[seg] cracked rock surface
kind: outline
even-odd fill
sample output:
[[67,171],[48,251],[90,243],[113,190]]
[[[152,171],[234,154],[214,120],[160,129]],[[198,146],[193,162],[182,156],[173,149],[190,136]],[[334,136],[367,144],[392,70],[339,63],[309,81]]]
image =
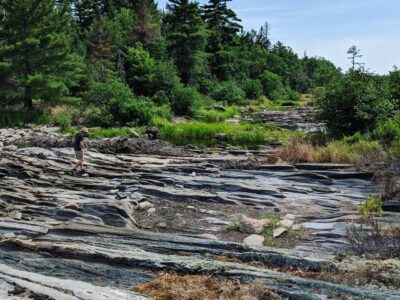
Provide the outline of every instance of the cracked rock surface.
[[[318,271],[334,272],[339,268],[333,257],[345,244],[347,221],[355,218],[357,205],[376,188],[369,180],[372,175],[357,172],[347,165],[313,165],[277,167],[265,165],[253,170],[227,169],[223,167],[227,161],[237,162],[246,158],[239,155],[158,155],[121,153],[115,154],[88,151],[86,176],[71,174],[73,154],[71,149],[63,147],[46,148],[34,147],[17,149],[7,146],[1,150],[0,173],[0,287],[9,291],[19,287],[16,293],[6,293],[10,299],[23,299],[33,294],[46,295],[50,299],[147,299],[130,291],[130,287],[151,280],[157,271],[169,271],[181,274],[216,274],[247,281],[258,278],[269,289],[289,299],[324,299],[334,293],[356,298],[377,299],[399,299],[400,292],[390,289],[351,286],[299,277],[280,271],[289,268]],[[310,237],[292,249],[285,249],[247,245],[240,243],[215,239],[240,212],[267,213],[276,211],[283,215],[293,214],[310,233]],[[159,217],[156,226],[144,226],[146,219]],[[224,261],[221,257],[234,257],[238,262]],[[178,212],[170,208],[178,206],[183,208]],[[147,201],[151,206],[141,209]]]

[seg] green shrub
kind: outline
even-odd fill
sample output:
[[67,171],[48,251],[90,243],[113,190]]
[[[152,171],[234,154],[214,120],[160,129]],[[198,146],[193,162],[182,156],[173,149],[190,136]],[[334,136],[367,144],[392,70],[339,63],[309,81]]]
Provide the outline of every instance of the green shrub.
[[72,121],[70,116],[65,114],[59,114],[54,117],[54,121],[56,125],[60,127],[62,132],[69,132],[72,126]]
[[98,106],[98,111],[93,111],[90,117],[92,122],[96,125],[111,127],[117,125],[121,126],[129,124],[144,125],[148,124],[152,117],[154,110],[153,106],[145,97],[134,97],[128,86],[127,86],[117,78],[110,78],[105,82],[95,82],[90,85],[86,98],[87,102],[91,103]]
[[400,113],[393,118],[378,126],[372,133],[372,137],[379,140],[385,147],[389,147],[394,143],[398,143],[400,140]]
[[170,120],[172,115],[171,108],[168,104],[165,104],[161,106],[156,108],[154,114],[159,117],[166,120]]
[[315,95],[317,105],[321,112],[319,117],[325,122],[330,133],[336,137],[341,137],[347,135],[351,135],[358,131],[364,133],[370,130],[373,130],[380,120],[385,120],[394,116],[396,111],[395,102],[390,96],[389,89],[382,78],[378,78],[373,74],[368,73],[362,70],[358,70],[350,72],[337,81],[327,86],[324,92]]
[[358,207],[357,211],[364,217],[369,217],[374,213],[378,215],[382,214],[383,210],[382,207],[383,201],[381,196],[377,196],[369,195],[369,197]]
[[262,95],[263,97],[263,87],[260,81],[259,80],[255,80],[250,79],[246,80],[243,86],[243,89],[248,99],[259,99]]
[[202,96],[195,88],[191,87],[178,86],[173,92],[170,100],[171,102],[171,108],[174,114],[180,116],[193,116],[196,110],[202,101]]
[[135,48],[131,47],[127,49],[126,60],[126,73],[127,81],[129,85],[136,94],[143,95],[150,95],[151,84],[154,78],[156,63],[147,50],[146,51],[140,43]]
[[150,98],[152,99],[153,103],[157,104],[155,105],[160,105],[169,104],[170,100],[168,95],[164,90],[161,90],[159,91]]
[[201,93],[208,96],[213,97],[214,93],[219,87],[220,83],[217,80],[208,78],[199,78],[197,81],[197,82],[196,86],[200,93]]
[[260,75],[259,79],[262,86],[264,95],[266,95],[269,99],[274,100],[282,99],[281,97],[282,93],[280,92],[284,90],[284,85],[280,76],[269,71],[265,71],[262,75]]
[[231,81],[225,81],[220,84],[214,91],[212,95],[213,99],[231,104],[238,104],[242,102],[245,96],[245,93],[235,82]]

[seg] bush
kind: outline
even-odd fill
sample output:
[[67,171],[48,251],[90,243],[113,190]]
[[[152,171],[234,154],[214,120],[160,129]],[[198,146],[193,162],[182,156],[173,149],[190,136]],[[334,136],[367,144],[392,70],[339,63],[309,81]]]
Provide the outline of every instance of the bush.
[[192,87],[188,87],[178,86],[173,92],[170,100],[171,102],[171,108],[174,114],[181,116],[193,116],[196,110],[202,101],[202,97],[200,93],[196,89]]
[[282,99],[279,97],[277,97],[279,92],[284,90],[284,85],[280,76],[269,71],[265,71],[262,75],[260,75],[259,79],[262,86],[264,95],[266,95],[269,99],[273,100]]
[[172,115],[171,108],[169,105],[165,104],[161,106],[156,108],[155,111],[155,115],[161,118],[166,120],[170,120]]
[[362,70],[352,71],[338,81],[331,84],[327,87],[324,92],[316,95],[316,103],[321,111],[320,118],[325,121],[328,129],[331,134],[337,137],[341,137],[345,135],[351,135],[358,131],[363,133],[369,130],[373,130],[378,122],[383,119],[384,120],[393,116],[395,112],[395,101],[391,99],[387,85],[382,79],[375,76]]
[[72,125],[72,121],[70,116],[65,114],[59,114],[54,117],[54,121],[56,125],[60,127],[62,132],[69,132],[71,129]]
[[214,93],[218,88],[220,84],[219,81],[215,80],[216,79],[203,78],[199,78],[196,83],[196,86],[200,93],[201,93],[208,96],[213,97]]
[[400,142],[400,113],[393,118],[378,126],[372,133],[372,137],[379,140],[384,146],[388,148],[397,143]]
[[255,80],[249,79],[244,83],[243,89],[248,99],[259,99],[262,95],[263,97],[263,87],[260,81],[259,80]]
[[142,44],[138,44],[138,46],[134,48],[128,48],[126,56],[126,72],[127,82],[134,92],[140,95],[150,95],[151,84],[154,77],[156,64],[155,60],[151,57],[149,52],[143,48]]
[[212,95],[213,99],[231,104],[238,104],[242,102],[245,96],[245,93],[235,82],[231,81],[225,81],[220,84],[215,90]]
[[90,117],[92,122],[98,125],[108,127],[126,125],[128,124],[145,125],[149,123],[152,117],[154,109],[152,104],[145,98],[135,98],[128,86],[127,86],[119,80],[115,78],[110,78],[105,82],[95,82],[90,85],[89,90],[86,96],[86,100],[90,103],[95,104],[98,108],[98,110],[93,112]]

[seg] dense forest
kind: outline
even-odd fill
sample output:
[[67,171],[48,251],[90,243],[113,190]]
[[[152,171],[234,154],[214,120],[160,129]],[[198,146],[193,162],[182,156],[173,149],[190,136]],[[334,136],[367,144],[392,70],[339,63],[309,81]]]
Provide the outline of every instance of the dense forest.
[[[390,74],[382,76],[371,73],[359,61],[361,55],[355,46],[349,50],[352,67],[347,71],[341,70],[328,60],[318,57],[300,56],[281,42],[272,43],[268,22],[258,30],[245,31],[238,16],[229,6],[229,0],[211,0],[204,5],[187,0],[170,0],[165,10],[161,10],[153,0],[41,0],[34,1],[15,0],[2,0],[0,4],[0,102],[3,108],[2,123],[11,125],[16,118],[28,123],[32,118],[45,119],[40,110],[59,105],[68,105],[71,109],[57,116],[56,122],[66,125],[82,120],[94,126],[111,127],[132,126],[146,126],[154,122],[154,115],[167,120],[173,115],[193,117],[218,103],[230,106],[269,102],[273,105],[298,105],[304,94],[312,94],[313,102],[321,111],[320,117],[326,122],[330,135],[336,137],[371,132],[380,124],[396,116],[400,108],[400,71],[395,67]],[[385,142],[392,142],[394,135],[399,136],[399,117],[386,126],[398,130],[385,136]]]

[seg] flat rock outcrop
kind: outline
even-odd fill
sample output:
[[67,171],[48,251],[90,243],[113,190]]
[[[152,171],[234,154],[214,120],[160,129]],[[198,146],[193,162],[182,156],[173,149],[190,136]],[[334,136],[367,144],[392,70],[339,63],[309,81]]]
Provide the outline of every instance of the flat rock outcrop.
[[[337,272],[338,265],[334,258],[338,250],[345,246],[347,221],[355,217],[355,209],[360,202],[377,188],[366,177],[356,175],[351,166],[331,166],[264,168],[249,170],[223,168],[226,160],[237,161],[246,158],[235,155],[153,155],[88,151],[87,156],[87,168],[84,176],[72,174],[73,153],[70,148],[54,147],[6,148],[1,149],[0,174],[0,286],[20,288],[21,296],[31,294],[47,295],[51,299],[147,299],[129,291],[130,287],[151,280],[159,270],[187,274],[216,274],[239,279],[244,282],[257,278],[269,289],[289,299],[316,299],[322,295],[340,294],[355,298],[382,299],[397,299],[400,293],[391,289],[352,286],[300,277],[284,270],[291,269],[320,272]],[[232,241],[218,240],[238,213],[247,212],[293,214],[303,227],[310,231],[310,237],[292,249],[285,249],[248,245]],[[149,218],[156,218],[156,226],[146,225]],[[238,262],[225,261],[223,257],[235,258]],[[149,216],[148,209],[154,209]]]

